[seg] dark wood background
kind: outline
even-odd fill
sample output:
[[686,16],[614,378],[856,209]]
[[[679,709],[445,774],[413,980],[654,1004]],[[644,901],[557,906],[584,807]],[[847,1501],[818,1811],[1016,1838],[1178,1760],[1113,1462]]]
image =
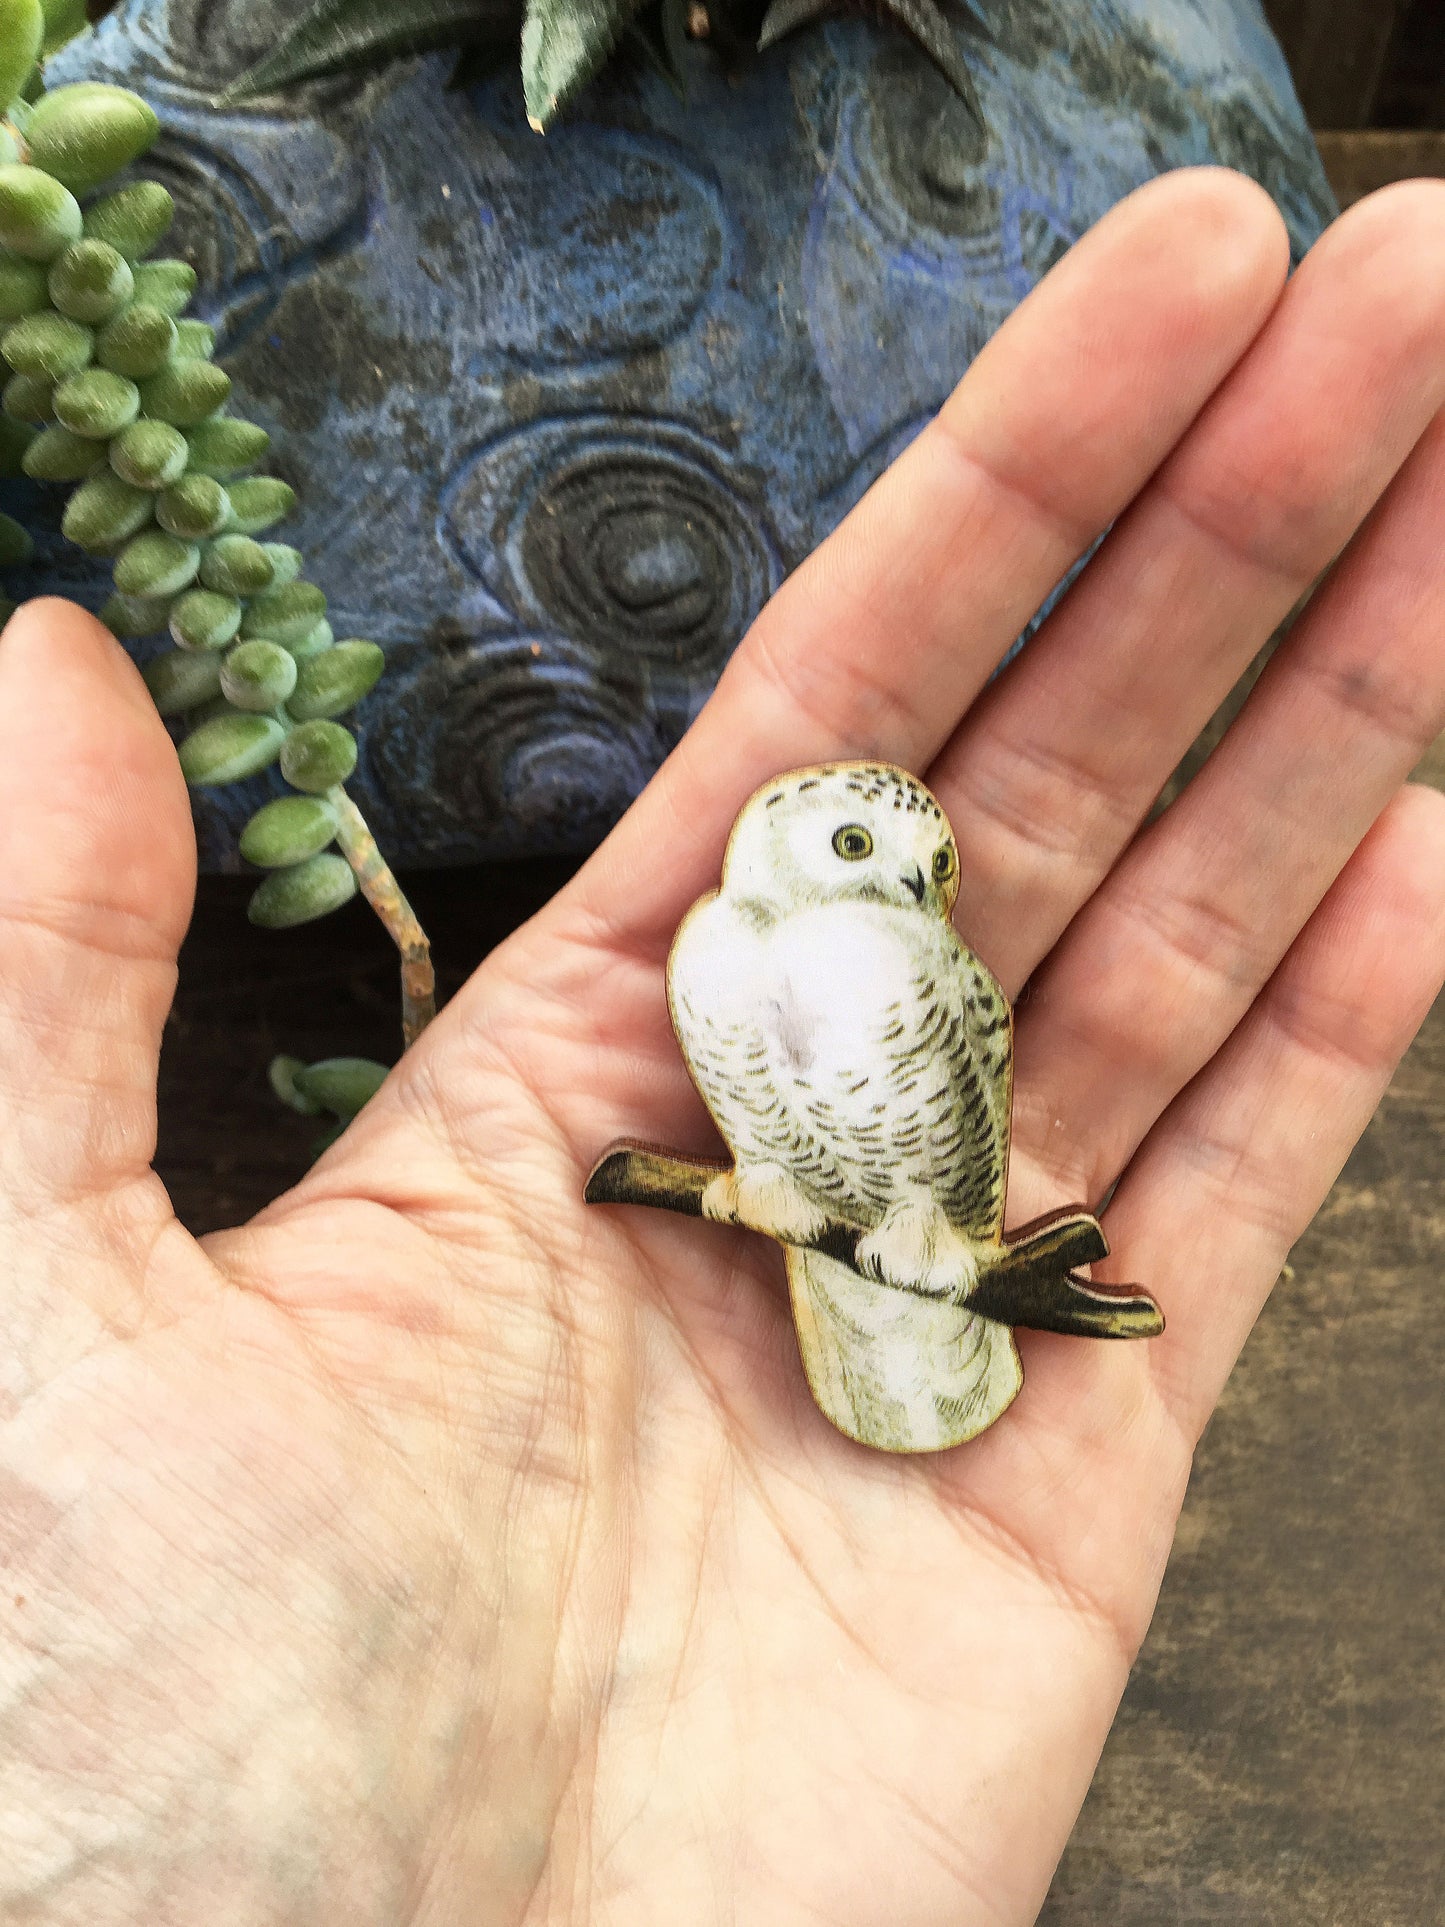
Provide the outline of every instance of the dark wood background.
[[[1445,1530],[1445,1198],[1445,1007],[1438,1008],[1261,1321],[1203,1444],[1157,1618],[1042,1919],[1053,1927],[1425,1927],[1445,1920]],[[303,1171],[314,1127],[276,1106],[263,1079],[272,1052],[395,1054],[395,962],[372,918],[360,906],[311,929],[274,936],[249,929],[243,880],[203,880],[162,1065],[160,1168],[183,1219],[197,1231],[238,1220],[284,1188]],[[1342,201],[1407,173],[1445,173],[1445,0],[1268,0]],[[570,873],[566,863],[542,862],[423,875],[406,880],[434,940],[447,991]],[[1445,787],[1445,749],[1421,773]]]

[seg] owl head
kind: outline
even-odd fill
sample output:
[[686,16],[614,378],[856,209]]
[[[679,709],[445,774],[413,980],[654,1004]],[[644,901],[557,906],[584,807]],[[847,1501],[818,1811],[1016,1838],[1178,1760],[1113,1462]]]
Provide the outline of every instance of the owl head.
[[841,900],[861,900],[924,911],[946,921],[958,891],[959,866],[956,841],[938,803],[924,785],[902,769],[883,763],[852,762],[816,766],[775,777],[749,800],[736,821],[723,862],[723,894],[789,906]]

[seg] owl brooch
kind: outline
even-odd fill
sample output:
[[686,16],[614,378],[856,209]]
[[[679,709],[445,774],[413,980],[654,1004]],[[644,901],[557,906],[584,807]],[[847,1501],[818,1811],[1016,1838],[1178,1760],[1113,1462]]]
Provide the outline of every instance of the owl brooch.
[[584,1191],[588,1203],[649,1205],[759,1230],[782,1245],[801,1359],[818,1408],[848,1437],[889,1452],[939,1451],[975,1437],[1003,1414],[1023,1385],[1014,1326],[1100,1338],[1153,1337],[1164,1328],[1159,1306],[1142,1291],[1089,1285],[1071,1274],[1109,1250],[1099,1221],[1084,1209],[1063,1209],[1003,1237],[1012,1107],[1012,1010],[998,983],[951,925],[959,869],[956,841],[938,802],[916,778],[888,764],[857,762],[812,767],[774,778],[744,805],[726,846],[720,888],[693,905],[669,953],[667,988],[672,1021],[689,1070],[733,1158],[724,1166],[629,1143],[613,1146],[596,1165]]

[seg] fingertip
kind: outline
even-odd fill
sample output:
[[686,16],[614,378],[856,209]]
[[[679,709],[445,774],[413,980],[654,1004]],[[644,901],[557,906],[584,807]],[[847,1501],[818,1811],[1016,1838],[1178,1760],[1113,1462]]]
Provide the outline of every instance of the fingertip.
[[1396,350],[1414,343],[1438,351],[1445,328],[1445,181],[1420,178],[1389,184],[1353,204],[1329,227],[1307,257],[1302,272],[1313,275],[1323,268],[1389,302],[1389,335]]
[[111,632],[81,606],[60,597],[42,596],[20,605],[0,634],[0,680],[12,684],[39,680],[50,690],[75,676],[106,691],[163,730],[139,672]]
[[1394,916],[1400,921],[1429,929],[1445,945],[1445,795],[1431,784],[1416,781],[1405,784],[1385,809],[1360,850],[1377,877],[1388,882]]
[[1279,208],[1266,190],[1246,174],[1215,164],[1174,169],[1141,186],[1116,205],[1085,238],[1138,251],[1146,233],[1153,245],[1138,257],[1175,281],[1179,296],[1217,311],[1221,305],[1241,301],[1262,320],[1283,288],[1290,266],[1290,238]]
[[195,846],[186,789],[171,741],[138,671],[110,632],[84,610],[62,598],[44,597],[25,604],[12,617],[0,637],[0,907],[72,926],[77,916],[103,915],[152,929],[162,950],[178,945],[189,919],[195,871]]

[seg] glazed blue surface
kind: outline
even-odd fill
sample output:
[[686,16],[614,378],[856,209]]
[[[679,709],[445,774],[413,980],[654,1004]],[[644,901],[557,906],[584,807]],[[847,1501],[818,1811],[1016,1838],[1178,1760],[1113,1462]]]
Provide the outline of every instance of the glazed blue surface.
[[[956,16],[989,124],[986,138],[911,45],[859,19],[804,32],[728,81],[705,44],[693,47],[685,104],[648,70],[625,60],[544,140],[526,128],[516,75],[451,94],[443,58],[396,66],[375,79],[321,83],[252,110],[214,111],[209,96],[272,39],[280,0],[137,0],[56,63],[52,79],[111,77],[145,94],[166,130],[146,169],[171,185],[183,209],[175,244],[202,272],[200,312],[217,325],[237,409],[273,432],[273,469],[297,484],[303,506],[286,532],[330,596],[337,633],[372,636],[388,650],[388,675],[358,713],[363,758],[353,787],[389,853],[403,863],[581,848],[596,840],[677,739],[768,591],[819,541],[944,398],[984,341],[1066,247],[1118,198],[1167,167],[1213,160],[1245,168],[1275,195],[1301,253],[1333,210],[1281,56],[1253,0],[1013,0],[988,38]],[[204,860],[233,868],[235,828],[279,778],[199,796]],[[40,565],[47,585],[101,600],[101,573],[48,538]],[[21,513],[55,519],[27,489]]]

